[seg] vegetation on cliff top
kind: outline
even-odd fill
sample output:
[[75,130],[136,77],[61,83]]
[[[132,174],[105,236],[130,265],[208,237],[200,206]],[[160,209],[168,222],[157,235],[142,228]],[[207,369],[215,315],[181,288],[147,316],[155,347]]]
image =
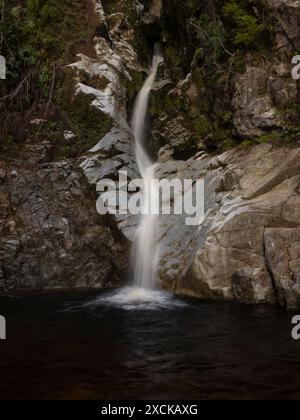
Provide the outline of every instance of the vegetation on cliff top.
[[[254,56],[266,55],[273,42],[272,17],[260,1],[232,0],[214,0],[207,2],[192,0],[181,2],[165,0],[164,4],[165,10],[161,19],[153,24],[144,25],[139,18],[134,1],[102,0],[106,14],[124,12],[126,16],[125,24],[129,25],[133,43],[142,61],[146,62],[154,42],[160,39],[163,43],[167,67],[167,75],[175,84],[186,77],[190,71],[200,99],[196,105],[191,103],[186,92],[180,97],[166,95],[166,90],[152,97],[151,114],[155,131],[164,129],[164,118],[160,121],[159,116],[166,113],[175,119],[179,116],[184,116],[184,127],[192,133],[192,138],[184,145],[177,146],[180,156],[187,156],[192,153],[206,141],[208,148],[221,150],[243,141],[237,134],[232,123],[232,76],[244,71],[246,58],[249,51]],[[7,97],[0,101],[0,151],[13,151],[26,140],[39,138],[52,139],[58,157],[66,156],[75,157],[89,149],[111,125],[111,121],[79,98],[73,102],[74,84],[73,75],[63,67],[74,60],[77,52],[85,51],[95,30],[88,21],[88,0],[0,0],[0,5],[4,3],[4,16],[0,23],[0,31],[2,35],[1,53],[8,59],[8,80],[0,83],[0,97]],[[133,103],[144,78],[144,73],[134,72],[132,82],[125,81],[127,93],[128,109],[132,109]],[[47,113],[46,123],[39,127],[29,125],[30,120],[44,117]],[[159,135],[151,140],[155,152],[164,142]],[[67,142],[63,137],[64,130],[71,130],[77,136]],[[86,114],[96,119],[88,125],[80,112],[82,106]],[[139,0],[148,9],[151,2],[147,0]],[[93,85],[94,81],[86,80],[87,85]],[[105,79],[96,82],[105,85]]]
[[[15,0],[8,1],[2,0],[4,4],[4,11],[0,26],[3,41],[1,47],[1,53],[7,58],[7,80],[0,85],[0,97],[5,99],[0,100],[0,151],[14,151],[26,140],[43,138],[51,141],[54,145],[58,156],[75,156],[89,149],[95,143],[96,132],[99,136],[110,124],[109,119],[103,115],[99,116],[99,112],[90,130],[86,123],[89,118],[82,119],[82,112],[77,112],[78,107],[83,106],[81,99],[73,102],[71,111],[70,102],[74,87],[71,73],[64,69],[64,65],[71,63],[78,51],[76,43],[85,44],[93,29],[88,24],[87,18],[88,2],[81,0]],[[72,144],[68,143],[63,136],[64,130],[72,130],[76,136],[72,140]],[[40,127],[30,126],[30,119],[47,119]],[[86,115],[94,115],[97,110],[84,107]]]

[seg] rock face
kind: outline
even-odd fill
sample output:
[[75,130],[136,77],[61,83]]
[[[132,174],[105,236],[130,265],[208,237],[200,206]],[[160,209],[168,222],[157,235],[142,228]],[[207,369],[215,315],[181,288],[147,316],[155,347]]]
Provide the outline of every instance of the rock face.
[[[289,43],[293,45],[296,49],[300,50],[300,20],[299,15],[300,5],[297,0],[264,0],[268,7],[274,12],[276,19],[278,27],[278,31],[281,35],[287,39]],[[288,43],[284,42],[285,46]]]
[[148,10],[147,9],[143,15],[143,22],[147,24],[151,24],[154,23],[160,19],[162,15],[162,11],[163,7],[162,0],[152,0],[150,3]]
[[235,94],[233,100],[233,105],[235,110],[234,117],[234,124],[237,131],[242,137],[258,137],[263,135],[269,130],[284,129],[285,123],[283,116],[279,111],[288,107],[295,103],[298,94],[296,82],[290,76],[290,66],[270,63],[267,66],[265,62],[262,67],[255,67],[252,65],[247,65],[245,73],[237,77],[235,81]]
[[280,304],[293,308],[299,306],[300,302],[300,285],[299,281],[300,245],[299,227],[289,228],[270,228],[265,231],[264,241],[266,250],[266,259],[269,270],[274,283],[276,295]]
[[[300,202],[299,190],[300,182],[300,149],[277,148],[270,145],[260,145],[251,149],[239,148],[214,158],[205,156],[187,161],[183,166],[181,162],[162,164],[161,170],[164,175],[169,173],[184,178],[204,178],[206,184],[205,193],[206,215],[203,225],[195,230],[184,226],[183,220],[172,224],[170,219],[165,227],[166,235],[162,240],[162,248],[160,277],[164,286],[177,292],[206,298],[227,299],[250,303],[260,302],[269,303],[277,302],[283,306],[294,307],[299,304],[299,230],[300,220],[298,213]],[[188,272],[187,270],[189,258],[193,258]]]
[[96,195],[90,191],[76,163],[64,161],[58,163],[40,164],[32,162],[28,164],[15,162],[7,163],[0,161],[0,293],[21,289],[40,289],[82,287],[101,287],[117,284],[123,278],[128,266],[128,260],[125,242],[109,219],[100,218],[95,209]]
[[[235,78],[235,91],[232,103],[234,108],[234,125],[240,136],[247,138],[253,138],[261,136],[272,130],[287,128],[287,119],[298,98],[298,91],[296,82],[291,77],[291,60],[296,51],[300,49],[300,5],[298,1],[282,0],[264,0],[263,2],[274,18],[274,29],[275,33],[272,57],[261,57],[258,61],[249,53],[246,59],[246,71]],[[256,65],[252,64],[255,59]]]
[[[110,217],[100,217],[96,210],[97,195],[95,189],[90,187],[87,180],[93,185],[102,177],[114,176],[125,163],[131,167],[134,177],[133,144],[132,137],[127,121],[125,83],[131,81],[130,69],[141,70],[135,52],[127,41],[132,38],[132,32],[126,23],[126,15],[111,16],[107,19],[100,0],[89,0],[87,11],[90,26],[93,35],[89,42],[77,56],[77,61],[67,66],[72,71],[67,78],[76,86],[69,108],[81,107],[84,97],[88,112],[98,111],[97,118],[109,121],[110,132],[100,141],[94,137],[94,147],[87,155],[77,159],[59,160],[53,159],[55,144],[46,142],[37,143],[36,138],[25,141],[18,159],[0,160],[0,293],[16,289],[43,289],[79,287],[97,288],[117,285],[125,279],[128,268],[129,245],[118,229],[114,220]],[[72,131],[64,130],[63,135],[65,140],[71,142],[77,137]],[[43,118],[32,121],[33,125],[47,124]],[[138,14],[138,4],[134,4],[133,11]],[[109,159],[115,154],[115,159]]]

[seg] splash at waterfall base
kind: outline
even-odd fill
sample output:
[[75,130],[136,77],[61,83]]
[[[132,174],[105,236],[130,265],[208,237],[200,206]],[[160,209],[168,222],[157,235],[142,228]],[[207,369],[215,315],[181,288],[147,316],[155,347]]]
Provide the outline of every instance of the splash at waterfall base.
[[93,300],[83,306],[87,309],[97,309],[98,307],[119,308],[126,311],[155,311],[164,309],[179,308],[185,308],[187,305],[177,297],[168,292],[157,290],[152,290],[133,286],[131,287],[127,287],[108,292]]
[[97,187],[97,191],[100,195],[97,201],[96,207],[99,214],[125,215],[129,214],[134,215],[187,215],[185,222],[187,226],[196,226],[202,224],[204,220],[204,180],[180,179],[175,179],[171,180],[165,179],[160,180],[156,179],[152,179],[147,184],[144,179],[135,179],[128,183],[127,171],[120,171],[118,183],[108,179],[98,182]]

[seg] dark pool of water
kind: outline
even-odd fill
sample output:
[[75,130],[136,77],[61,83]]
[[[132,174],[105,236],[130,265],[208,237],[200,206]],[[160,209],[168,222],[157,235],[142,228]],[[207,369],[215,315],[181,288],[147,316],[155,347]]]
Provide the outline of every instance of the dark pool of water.
[[7,318],[7,341],[0,341],[0,399],[283,399],[300,399],[300,341],[291,340],[291,314],[266,306],[249,306],[200,302],[193,300],[184,300],[186,305],[172,305],[153,310],[144,309],[140,310],[112,307],[108,305],[90,306],[79,306],[97,297],[95,293],[73,293],[60,292],[33,297],[25,297],[8,302],[0,302],[0,313]]

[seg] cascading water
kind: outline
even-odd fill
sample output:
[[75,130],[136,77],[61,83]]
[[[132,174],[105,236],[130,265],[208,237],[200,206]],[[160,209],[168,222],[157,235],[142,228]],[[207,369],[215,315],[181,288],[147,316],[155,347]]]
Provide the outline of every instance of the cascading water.
[[150,95],[156,76],[159,64],[164,61],[159,45],[156,44],[150,73],[143,86],[136,100],[132,122],[132,129],[135,140],[136,150],[136,161],[145,186],[144,192],[143,213],[141,218],[139,227],[137,231],[133,254],[134,278],[134,284],[130,287],[123,288],[115,292],[111,292],[88,303],[87,305],[93,307],[104,305],[121,307],[126,310],[152,310],[180,306],[184,306],[184,304],[176,299],[170,294],[166,292],[155,290],[155,286],[158,264],[158,251],[157,247],[158,229],[158,216],[147,210],[158,208],[159,202],[159,197],[155,190],[154,186],[151,182],[155,177],[155,170],[156,166],[151,160],[144,146],[146,127],[146,119]]
[[147,153],[144,146],[146,119],[149,101],[150,93],[154,83],[159,64],[164,61],[159,45],[156,44],[150,73],[143,86],[136,100],[132,122],[132,129],[135,140],[136,154],[137,165],[145,185],[145,190],[142,215],[134,246],[133,260],[134,266],[134,285],[140,288],[152,290],[155,286],[158,262],[157,259],[157,251],[155,248],[157,240],[158,228],[158,216],[150,213],[150,208],[158,208],[158,195],[153,186],[151,187],[151,182],[155,177],[155,167]]

